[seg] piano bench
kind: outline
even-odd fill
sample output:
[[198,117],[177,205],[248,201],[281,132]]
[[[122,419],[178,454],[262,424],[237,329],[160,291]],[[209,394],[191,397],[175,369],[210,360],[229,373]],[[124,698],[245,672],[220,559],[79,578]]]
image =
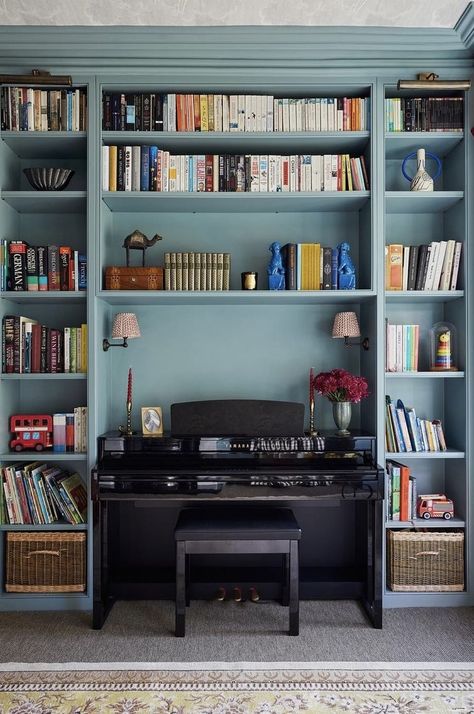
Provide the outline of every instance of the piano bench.
[[299,635],[299,568],[298,559],[301,530],[291,510],[280,508],[245,508],[241,507],[225,508],[220,507],[215,509],[190,508],[181,511],[175,528],[176,556],[175,633],[176,637],[183,637],[185,633],[185,616],[186,606],[189,602],[190,572],[189,561],[192,554],[208,555],[213,554],[283,554],[283,603],[289,605],[289,635]]

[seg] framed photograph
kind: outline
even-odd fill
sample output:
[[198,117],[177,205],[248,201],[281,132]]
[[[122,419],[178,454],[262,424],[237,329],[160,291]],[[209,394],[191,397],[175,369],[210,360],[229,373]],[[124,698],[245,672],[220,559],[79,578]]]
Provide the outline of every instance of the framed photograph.
[[161,407],[141,407],[142,428],[143,436],[158,436],[163,434],[163,424]]

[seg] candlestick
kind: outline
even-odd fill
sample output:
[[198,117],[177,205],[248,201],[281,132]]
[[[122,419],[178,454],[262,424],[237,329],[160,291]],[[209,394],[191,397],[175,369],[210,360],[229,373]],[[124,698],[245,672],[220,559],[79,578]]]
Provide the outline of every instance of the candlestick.
[[127,398],[127,402],[132,402],[132,370],[130,366],[128,373],[128,383]]

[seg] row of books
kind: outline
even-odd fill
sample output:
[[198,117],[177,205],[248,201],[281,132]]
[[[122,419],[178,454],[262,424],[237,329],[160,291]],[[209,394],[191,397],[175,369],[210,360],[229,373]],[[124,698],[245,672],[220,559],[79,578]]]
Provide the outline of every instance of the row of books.
[[463,114],[463,97],[425,97],[413,98],[403,97],[401,98],[386,98],[385,103],[385,130],[389,132],[432,131],[436,132],[449,131],[462,132],[464,123]]
[[386,319],[386,338],[385,361],[385,370],[388,372],[409,372],[418,371],[419,343],[419,325],[401,324],[391,324]]
[[87,373],[87,324],[83,324],[79,327],[50,328],[29,317],[13,315],[5,315],[2,320],[2,373]]
[[18,291],[75,291],[87,289],[87,259],[85,255],[67,246],[50,245],[46,246],[30,246],[26,241],[0,239],[0,289]]
[[201,291],[230,290],[231,253],[182,252],[164,252],[164,284],[165,290],[174,290],[178,291],[185,290]]
[[0,470],[0,524],[29,524],[38,525],[64,522],[75,525],[85,523],[87,519],[87,494],[85,486],[79,474],[69,472],[55,466],[34,462],[29,464],[6,466]]
[[387,394],[386,399],[386,420],[385,441],[386,451],[391,452],[438,452],[447,450],[442,424],[439,419],[430,420],[418,418],[413,407],[405,407],[401,399],[397,399],[396,405]]
[[120,93],[103,93],[103,130],[125,131],[232,132],[355,131],[368,130],[370,123],[368,98],[329,97],[313,98],[277,98],[272,95],[179,94],[171,93],[166,94],[150,93],[132,94]]
[[392,460],[387,460],[386,464],[387,484],[386,494],[387,498],[387,514],[390,520],[406,522],[417,518],[417,482],[416,477],[412,476],[410,468],[402,463]]
[[1,91],[1,129],[15,131],[85,131],[87,127],[87,92],[83,89],[42,89],[27,87],[2,86]]
[[52,415],[53,431],[53,451],[61,453],[87,453],[88,418],[88,408],[83,405],[78,407],[74,407],[73,412],[65,413],[56,413]]
[[285,271],[285,282],[287,290],[337,290],[339,286],[338,257],[338,249],[320,245],[319,243],[304,243],[300,244],[288,243],[282,247],[282,254]]
[[462,243],[454,240],[441,240],[422,245],[406,246],[399,244],[390,244],[385,246],[385,290],[427,290],[432,291],[445,290],[456,290],[457,288],[462,250]]
[[347,154],[335,155],[174,155],[155,146],[111,146],[102,146],[102,187],[103,191],[224,192],[280,192],[369,190],[369,181],[364,157],[351,157]]

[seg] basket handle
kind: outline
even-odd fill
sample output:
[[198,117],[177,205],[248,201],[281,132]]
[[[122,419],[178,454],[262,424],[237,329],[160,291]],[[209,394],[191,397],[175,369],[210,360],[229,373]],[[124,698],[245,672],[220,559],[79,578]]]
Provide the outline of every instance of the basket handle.
[[34,550],[36,551],[31,551],[24,557],[29,558],[34,555],[38,555],[42,554],[47,555],[53,555],[59,557],[60,555],[60,551],[50,550]]
[[410,559],[415,559],[419,556],[424,555],[431,555],[436,556],[440,555],[440,552],[442,551],[420,551],[414,556],[409,556]]

